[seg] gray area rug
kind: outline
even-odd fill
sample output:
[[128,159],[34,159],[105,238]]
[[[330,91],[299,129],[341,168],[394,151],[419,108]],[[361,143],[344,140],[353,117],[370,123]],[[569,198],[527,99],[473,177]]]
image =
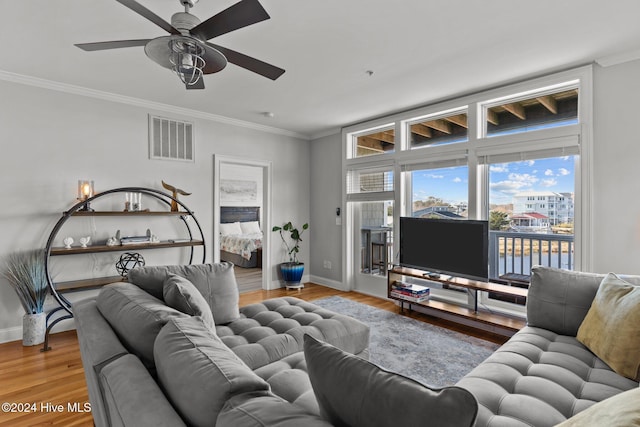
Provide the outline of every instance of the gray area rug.
[[454,384],[496,350],[500,345],[426,323],[391,312],[336,296],[311,301],[312,303],[329,310],[355,318],[369,325],[371,329],[370,342],[370,361],[388,370],[400,373],[434,387],[442,387]]

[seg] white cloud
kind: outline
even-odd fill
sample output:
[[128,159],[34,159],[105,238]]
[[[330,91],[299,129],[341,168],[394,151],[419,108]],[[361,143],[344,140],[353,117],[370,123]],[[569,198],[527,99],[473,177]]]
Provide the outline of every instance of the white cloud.
[[444,177],[443,175],[429,174],[428,174],[423,175],[427,178],[436,179],[443,179]]
[[558,168],[558,174],[562,176],[565,176],[570,174],[571,172],[568,170],[564,168],[560,168],[559,170]]
[[554,186],[558,184],[557,180],[553,178],[549,178],[551,179],[546,179],[541,181],[541,185],[544,187],[550,187]]
[[534,184],[540,180],[534,175],[533,175],[526,173],[522,174],[518,173],[510,173],[508,177],[510,181],[514,181],[519,183],[523,186],[530,186]]
[[530,167],[534,165],[535,164],[535,160],[529,160],[524,162],[526,163],[525,164]]
[[507,164],[495,164],[490,166],[490,170],[491,172],[500,173],[505,173],[509,171]]
[[553,176],[554,174],[552,170],[551,169],[547,169],[547,171],[546,169],[544,173],[545,175],[546,176]]
[[453,179],[453,182],[458,183],[462,182],[462,179],[458,177],[457,177]]

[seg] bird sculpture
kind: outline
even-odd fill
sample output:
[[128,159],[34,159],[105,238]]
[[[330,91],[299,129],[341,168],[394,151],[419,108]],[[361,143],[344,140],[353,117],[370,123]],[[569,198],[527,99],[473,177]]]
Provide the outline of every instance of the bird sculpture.
[[172,192],[172,196],[171,209],[172,212],[178,212],[179,210],[177,201],[178,195],[178,194],[186,196],[191,195],[191,193],[186,192],[162,181],[162,184],[164,188]]

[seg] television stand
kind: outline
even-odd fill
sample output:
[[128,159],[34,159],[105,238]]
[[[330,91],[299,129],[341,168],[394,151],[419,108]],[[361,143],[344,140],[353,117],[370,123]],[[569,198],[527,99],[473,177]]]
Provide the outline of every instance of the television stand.
[[[476,321],[493,326],[498,326],[515,332],[525,326],[525,320],[513,318],[507,316],[478,310],[478,291],[526,298],[529,290],[495,283],[448,276],[444,275],[432,276],[433,272],[399,266],[395,266],[389,270],[387,275],[388,285],[388,298],[400,301],[400,310],[404,312],[404,304],[408,305],[409,310],[415,305],[422,306],[442,312]],[[405,277],[414,278],[464,288],[474,293],[474,301],[473,308],[440,301],[429,300],[417,302],[413,301],[409,298],[404,298],[391,294],[392,287],[395,282],[402,282]]]

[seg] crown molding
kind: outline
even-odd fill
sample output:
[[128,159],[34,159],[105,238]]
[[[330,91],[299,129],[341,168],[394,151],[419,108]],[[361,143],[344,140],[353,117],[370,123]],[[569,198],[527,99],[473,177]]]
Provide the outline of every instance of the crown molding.
[[636,60],[640,59],[640,50],[633,50],[604,57],[597,59],[596,62],[603,67],[607,67],[617,65]]
[[122,104],[182,115],[189,117],[202,119],[260,131],[285,136],[306,140],[312,139],[307,135],[296,132],[232,118],[200,111],[123,95],[116,94],[112,93],[45,79],[0,70],[0,80],[57,91],[76,95],[99,99]]

